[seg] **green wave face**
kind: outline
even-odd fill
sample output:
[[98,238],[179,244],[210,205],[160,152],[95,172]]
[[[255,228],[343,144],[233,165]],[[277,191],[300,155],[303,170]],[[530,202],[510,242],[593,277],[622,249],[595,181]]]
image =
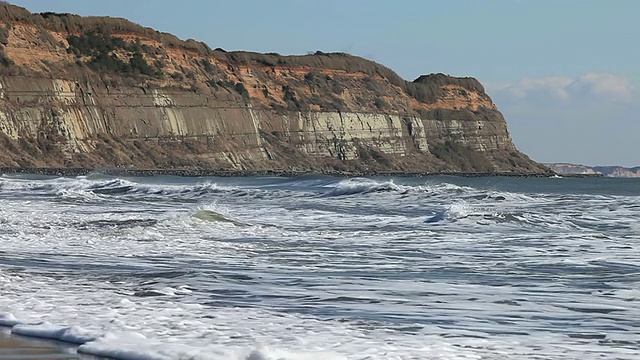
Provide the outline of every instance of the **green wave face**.
[[203,221],[212,222],[219,222],[230,223],[236,225],[243,225],[238,222],[228,218],[223,215],[211,210],[199,209],[196,213],[192,215],[193,217]]

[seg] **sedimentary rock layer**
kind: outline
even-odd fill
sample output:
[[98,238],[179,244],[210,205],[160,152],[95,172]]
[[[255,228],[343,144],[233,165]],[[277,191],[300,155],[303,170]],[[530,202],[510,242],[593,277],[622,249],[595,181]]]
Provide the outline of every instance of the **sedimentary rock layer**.
[[65,14],[34,14],[15,6],[0,3],[0,74],[0,166],[81,167],[189,168],[235,170],[346,171],[364,172],[389,171],[417,172],[440,171],[541,173],[548,170],[519,153],[512,142],[504,119],[479,82],[471,78],[456,78],[440,74],[422,76],[412,82],[405,81],[384,66],[343,53],[292,56],[213,50],[200,42],[186,41],[133,24],[123,19],[87,18]]

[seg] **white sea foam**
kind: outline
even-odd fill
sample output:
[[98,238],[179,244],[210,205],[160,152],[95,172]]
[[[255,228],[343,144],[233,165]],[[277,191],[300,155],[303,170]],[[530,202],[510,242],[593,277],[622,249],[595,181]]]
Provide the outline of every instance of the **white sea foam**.
[[326,185],[332,189],[327,195],[332,196],[352,195],[388,191],[404,191],[406,188],[395,184],[392,180],[382,182],[364,178],[351,178],[353,179],[342,180],[336,184]]
[[347,360],[344,356],[323,352],[314,353],[310,352],[295,353],[277,349],[271,349],[267,347],[252,350],[248,349],[237,349],[212,345],[196,347],[179,344],[169,344],[149,340],[138,334],[127,334],[117,336],[109,335],[79,347],[78,352],[98,356],[107,357],[122,360],[221,360],[225,359],[236,360],[325,360]]
[[[640,209],[639,197],[605,194],[600,195],[540,193],[524,189],[522,193],[426,180],[248,179],[198,179],[166,182],[156,179],[114,179],[105,177],[36,179],[2,177],[0,190],[0,323],[18,333],[81,343],[80,351],[120,359],[371,359],[637,359],[639,342],[628,334],[638,333],[638,296],[640,265],[636,227]],[[447,215],[437,226],[426,221],[435,214]],[[193,215],[206,210],[205,220]]]
[[96,333],[92,332],[76,326],[64,327],[59,326],[48,323],[43,323],[36,325],[29,325],[17,324],[12,327],[11,332],[15,334],[43,338],[52,339],[77,344],[83,344],[87,342],[96,340],[98,336]]
[[0,313],[0,326],[6,326],[11,327],[20,323],[15,317],[13,314],[9,313]]

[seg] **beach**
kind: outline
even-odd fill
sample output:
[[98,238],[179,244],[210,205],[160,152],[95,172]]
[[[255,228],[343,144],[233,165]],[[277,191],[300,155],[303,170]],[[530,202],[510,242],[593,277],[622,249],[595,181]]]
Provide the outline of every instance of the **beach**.
[[[27,359],[34,360],[57,359],[78,359],[80,358],[76,352],[74,347],[57,342],[44,340],[26,338],[12,335],[8,329],[0,329],[0,359]],[[87,359],[85,356],[81,358]]]

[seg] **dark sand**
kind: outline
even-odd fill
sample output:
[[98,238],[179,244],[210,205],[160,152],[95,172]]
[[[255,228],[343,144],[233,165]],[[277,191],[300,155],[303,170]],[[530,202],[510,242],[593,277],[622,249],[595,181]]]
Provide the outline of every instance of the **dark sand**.
[[21,359],[30,360],[79,359],[86,360],[108,360],[106,359],[89,356],[76,353],[76,346],[57,341],[18,336],[11,334],[9,329],[0,329],[0,360],[4,360],[8,359],[15,360]]

